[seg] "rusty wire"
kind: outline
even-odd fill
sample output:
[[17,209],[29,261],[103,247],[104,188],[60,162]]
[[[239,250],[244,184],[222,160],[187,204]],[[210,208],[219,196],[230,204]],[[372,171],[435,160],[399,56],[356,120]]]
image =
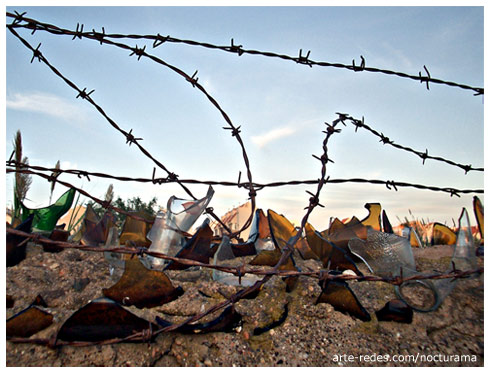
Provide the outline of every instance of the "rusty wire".
[[[439,84],[463,89],[473,91],[475,96],[484,94],[484,88],[477,87],[450,81],[443,80],[432,77],[427,67],[424,65],[424,75],[420,70],[417,76],[406,73],[366,66],[366,62],[364,56],[360,56],[361,61],[357,66],[354,59],[351,64],[336,63],[323,61],[315,61],[309,58],[311,51],[308,51],[304,56],[301,48],[297,57],[273,52],[250,49],[244,49],[242,45],[235,44],[232,37],[230,45],[225,45],[221,46],[205,42],[175,38],[169,35],[165,36],[159,34],[155,35],[120,34],[116,33],[110,34],[106,32],[104,26],[101,33],[94,30],[90,32],[83,32],[83,24],[80,30],[78,23],[76,30],[64,29],[54,25],[37,21],[35,19],[24,17],[25,13],[20,14],[15,11],[15,14],[7,12],[7,17],[13,18],[12,25],[14,27],[25,28],[30,30],[34,33],[39,30],[58,35],[66,35],[74,38],[91,38],[101,43],[105,43],[110,39],[122,39],[145,40],[153,41],[153,49],[165,43],[177,43],[223,51],[235,54],[239,56],[245,54],[276,58],[293,62],[311,67],[315,66],[345,69],[355,72],[366,72],[379,73],[417,81],[425,84],[428,91],[430,88],[429,83]],[[140,49],[136,48],[134,52],[139,58],[144,54],[144,48]]]
[[272,275],[284,277],[299,276],[304,276],[316,278],[324,278],[330,280],[353,280],[373,282],[381,282],[398,285],[408,281],[432,279],[463,278],[473,274],[479,274],[484,272],[484,268],[481,267],[465,271],[453,269],[449,272],[443,272],[421,273],[415,275],[404,277],[403,275],[397,276],[360,275],[348,274],[332,274],[325,271],[325,269],[314,271],[267,269],[263,267],[246,265],[235,266],[215,265],[194,260],[166,255],[159,252],[151,251],[144,247],[130,247],[126,246],[108,247],[100,247],[53,240],[38,234],[32,233],[28,233],[11,228],[6,228],[6,232],[13,235],[25,237],[34,243],[51,245],[65,249],[74,249],[83,251],[100,253],[105,252],[117,253],[142,256],[142,254],[180,263],[186,265],[207,268],[229,273],[238,276],[247,274],[264,275]]
[[[14,343],[27,343],[44,345],[53,347],[65,345],[78,346],[84,346],[119,343],[124,342],[147,342],[161,333],[175,330],[182,326],[196,321],[229,305],[237,302],[248,294],[261,288],[274,275],[291,276],[316,276],[320,279],[343,279],[347,280],[354,279],[369,281],[380,281],[400,285],[412,278],[402,276],[390,277],[339,275],[328,274],[325,270],[318,272],[282,271],[278,269],[294,251],[294,246],[301,237],[310,214],[318,206],[322,206],[319,202],[320,193],[327,180],[326,175],[326,165],[331,161],[328,157],[328,141],[333,134],[342,131],[336,128],[342,121],[336,118],[330,126],[327,122],[326,136],[322,144],[323,154],[319,157],[314,155],[321,163],[321,177],[318,181],[316,193],[305,191],[311,196],[299,229],[294,237],[290,238],[282,250],[281,258],[271,271],[254,270],[245,266],[235,267],[228,267],[206,264],[195,261],[168,256],[153,252],[145,251],[140,248],[123,247],[105,248],[82,246],[71,243],[60,242],[42,238],[38,235],[20,232],[13,229],[7,229],[8,232],[32,238],[40,242],[51,242],[62,246],[100,252],[105,251],[110,251],[122,253],[131,253],[140,255],[143,253],[191,265],[213,268],[240,276],[246,273],[261,274],[265,277],[254,284],[239,291],[226,300],[213,306],[201,313],[188,318],[181,322],[154,331],[150,328],[123,338],[117,338],[96,342],[60,342],[55,338],[46,339],[12,338],[8,340]],[[452,274],[417,274],[413,280],[428,279],[457,278],[467,277],[472,274],[484,272],[482,267],[465,272],[454,269]]]
[[[23,168],[19,170],[10,169],[6,169],[7,173],[19,172],[20,173],[28,173],[27,169],[49,172],[57,172],[74,175],[87,178],[94,177],[118,180],[118,181],[146,183],[161,184],[175,183],[176,181],[169,178],[151,178],[116,176],[105,173],[97,172],[93,172],[77,169],[61,169],[18,163],[14,160],[8,160],[6,164],[13,167],[16,166]],[[333,178],[327,178],[324,183],[331,184],[356,183],[367,184],[382,185],[391,190],[397,191],[399,187],[408,187],[417,189],[448,193],[452,196],[460,196],[460,194],[480,194],[484,193],[484,189],[459,189],[452,187],[439,187],[399,181],[356,178],[345,179]],[[313,179],[309,180],[302,180],[280,181],[265,183],[254,182],[253,185],[257,192],[265,188],[271,188],[298,185],[314,185],[318,183],[318,179]],[[243,183],[228,181],[217,181],[189,179],[180,179],[181,184],[196,184],[204,185],[248,188],[249,183]],[[56,177],[51,176],[51,180],[56,180]],[[46,179],[47,175],[42,177]]]
[[[197,87],[220,112],[227,123],[229,127],[225,127],[239,141],[247,171],[248,183],[215,182],[248,189],[252,205],[251,214],[245,225],[238,232],[231,234],[236,236],[250,225],[255,207],[256,191],[266,187],[276,187],[280,185],[309,184],[317,184],[316,193],[306,191],[310,196],[308,205],[300,227],[295,236],[290,238],[282,250],[281,258],[271,270],[256,269],[244,266],[236,267],[223,267],[167,256],[137,248],[126,247],[108,248],[87,247],[71,243],[52,241],[34,234],[27,234],[8,228],[7,232],[27,236],[37,242],[50,242],[60,246],[95,251],[112,251],[121,253],[146,254],[192,265],[213,268],[240,276],[248,272],[264,276],[260,281],[239,291],[226,300],[206,310],[179,323],[154,331],[150,328],[127,337],[112,339],[101,342],[57,342],[56,338],[46,339],[8,339],[12,342],[44,344],[53,347],[61,345],[77,345],[111,344],[126,341],[147,341],[163,332],[175,330],[184,325],[198,320],[220,309],[237,302],[248,294],[257,290],[275,275],[288,276],[315,276],[321,279],[356,279],[368,281],[383,281],[394,284],[399,284],[412,279],[400,277],[385,278],[365,275],[362,279],[357,276],[345,275],[336,276],[324,271],[317,272],[283,271],[278,269],[293,253],[295,243],[301,238],[306,224],[311,213],[317,206],[321,206],[319,198],[323,186],[328,183],[342,183],[348,181],[363,183],[385,184],[387,188],[396,190],[398,186],[408,186],[447,192],[452,194],[476,192],[481,190],[460,190],[408,184],[401,182],[366,180],[357,178],[350,180],[330,180],[326,173],[326,165],[331,161],[328,157],[328,141],[333,134],[341,131],[336,127],[346,119],[339,116],[331,125],[327,124],[326,135],[322,145],[323,152],[321,156],[313,156],[321,162],[321,177],[314,181],[302,181],[276,182],[262,185],[253,182],[248,157],[240,133],[240,126],[236,127],[218,103],[198,82],[196,76],[197,70],[192,76],[156,57],[145,52],[146,46],[139,48],[108,40],[108,38],[153,38],[155,47],[169,40],[170,37],[153,36],[106,34],[104,28],[100,34],[94,31],[83,33],[83,26],[74,31],[66,30],[27,18],[16,12],[17,14],[7,13],[7,17],[14,17],[13,22],[6,27],[33,53],[31,62],[36,58],[47,65],[53,72],[78,93],[77,97],[84,99],[94,106],[113,127],[125,136],[128,144],[135,144],[143,153],[168,174],[168,178],[146,180],[142,178],[126,178],[121,180],[136,180],[140,182],[165,183],[178,183],[191,197],[196,199],[175,173],[171,172],[148,152],[138,141],[143,140],[120,128],[90,96],[94,91],[87,92],[85,87],[83,91],[51,65],[39,50],[40,44],[35,49],[13,29],[19,27],[34,30],[43,30],[56,34],[69,35],[79,39],[87,38],[131,51],[130,56],[146,57],[170,69],[185,78],[193,87]],[[380,69],[366,67],[363,57],[360,66],[337,64],[309,60],[310,51],[303,57],[301,49],[299,57],[294,57],[272,53],[248,50],[236,45],[221,47],[172,38],[172,42],[200,45],[211,48],[216,48],[239,54],[248,53],[280,58],[311,66],[329,66],[349,69],[355,71],[363,71],[378,72],[418,80],[425,83],[429,89],[429,82],[454,86],[475,91],[477,95],[484,94],[483,88],[477,88],[432,78],[424,65],[427,76],[411,76],[407,74]],[[417,275],[417,279],[463,278],[475,273],[483,273],[483,268],[464,272],[453,269],[453,273]],[[74,189],[106,207],[127,215],[132,215],[91,196],[84,191],[56,178],[58,183]],[[107,174],[95,173],[79,170],[64,171],[86,177],[92,176],[119,179]],[[52,177],[33,170],[21,170],[22,173],[34,174],[52,181]],[[197,183],[212,184],[209,182],[186,180],[188,184]],[[207,213],[217,218],[210,209]],[[32,169],[43,170],[42,167],[32,167]],[[16,172],[13,168],[6,172]]]
[[[236,138],[241,148],[243,157],[247,172],[249,196],[251,203],[251,208],[250,215],[241,228],[235,232],[231,232],[230,228],[222,223],[218,216],[214,213],[212,208],[207,208],[207,213],[211,215],[216,221],[220,223],[229,234],[230,238],[236,237],[243,231],[249,227],[251,223],[256,204],[256,192],[253,185],[249,159],[242,139],[240,135],[240,126],[236,127],[232,122],[230,118],[213,97],[207,92],[203,86],[198,83],[195,74],[191,77],[181,70],[154,56],[146,54],[143,49],[136,49],[119,43],[107,42],[106,43],[126,49],[130,49],[140,57],[146,56],[177,73],[182,76],[191,83],[193,87],[197,87],[219,111],[229,126],[222,129],[231,130],[231,135]],[[115,121],[107,115],[103,109],[90,96],[94,91],[87,92],[85,87],[82,91],[76,84],[67,78],[55,67],[49,62],[39,49],[41,44],[35,49],[23,38],[15,31],[12,25],[6,25],[10,32],[22,42],[22,44],[33,52],[32,63],[35,58],[47,65],[53,72],[72,88],[78,92],[77,98],[79,97],[87,101],[96,108],[99,113],[109,122],[111,126],[125,136],[127,145],[135,144],[140,150],[140,151],[168,174],[168,178],[176,182],[194,199],[197,199],[188,188],[178,180],[178,175],[170,171],[146,149],[138,141],[143,139],[135,137],[132,133],[132,129],[128,132],[119,127]]]
[[342,121],[349,121],[355,128],[356,133],[359,128],[363,128],[367,130],[374,135],[380,138],[380,142],[387,144],[391,146],[414,154],[418,156],[423,160],[423,164],[425,164],[425,160],[430,159],[446,163],[453,166],[458,167],[464,170],[466,175],[470,171],[484,171],[484,167],[473,167],[470,164],[466,165],[449,160],[442,157],[429,155],[429,153],[427,149],[423,152],[415,150],[409,147],[398,144],[382,133],[380,133],[365,123],[364,117],[360,120],[343,113],[336,113]]

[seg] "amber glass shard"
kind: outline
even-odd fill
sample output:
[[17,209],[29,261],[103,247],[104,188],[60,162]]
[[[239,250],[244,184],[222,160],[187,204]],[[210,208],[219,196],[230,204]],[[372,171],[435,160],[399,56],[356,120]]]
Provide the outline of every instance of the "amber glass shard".
[[34,209],[27,208],[23,203],[18,200],[16,195],[14,193],[16,207],[20,207],[21,211],[21,219],[24,220],[28,218],[32,213],[34,216],[32,226],[32,231],[45,232],[50,232],[55,228],[57,221],[71,208],[76,190],[74,189],[69,189],[53,204],[47,207]]
[[440,223],[434,223],[433,226],[431,245],[454,245],[456,242],[456,234],[448,227]]
[[361,304],[353,292],[345,281],[334,281],[334,280],[325,282],[325,284],[322,288],[322,292],[315,303],[328,303],[332,305],[334,309],[345,314],[348,314],[363,321],[370,321],[371,317],[365,308]]
[[117,303],[107,298],[100,298],[90,302],[81,308],[65,321],[58,333],[57,339],[68,342],[73,341],[82,341],[96,342],[116,338],[123,338],[150,328],[156,329],[156,326],[128,311]]
[[[231,332],[235,331],[237,327],[241,326],[242,322],[242,316],[237,312],[233,306],[229,306],[215,319],[209,322],[203,323],[195,323],[184,325],[173,331],[190,334],[191,333],[197,334],[201,333],[222,332]],[[155,321],[162,327],[166,327],[173,324],[157,316]]]
[[176,299],[182,295],[184,291],[180,286],[175,288],[168,277],[162,272],[151,270],[142,265],[138,258],[126,260],[125,270],[120,280],[114,285],[107,289],[103,289],[103,295],[123,305],[128,306],[134,305],[138,308],[150,308],[162,305]]
[[350,252],[348,245],[350,239],[356,238],[365,239],[367,236],[367,231],[368,227],[362,224],[356,217],[352,217],[348,224],[344,224],[336,218],[328,230],[322,232],[322,236],[334,244],[348,253]]
[[[194,235],[176,255],[175,257],[188,259],[198,261],[204,263],[209,263],[209,259],[214,255],[214,251],[218,248],[215,247],[211,248],[211,242],[213,233],[209,225],[209,219],[206,219]],[[174,261],[171,261],[165,270],[182,270],[191,267]]]
[[92,207],[89,205],[86,210],[84,219],[82,225],[82,233],[81,243],[86,245],[93,246],[97,246],[105,244],[107,239],[110,228],[115,226],[114,220],[115,221],[114,217],[112,213],[108,211],[106,211],[101,219],[98,219],[96,214]]
[[284,306],[284,310],[280,317],[278,319],[263,327],[258,327],[254,329],[253,334],[254,336],[260,335],[268,331],[281,325],[287,319],[289,310],[287,302]]
[[[250,263],[252,265],[265,266],[269,266],[274,267],[279,261],[282,255],[282,254],[277,248],[273,251],[263,251],[258,254]],[[287,259],[278,269],[281,270],[285,270],[298,271],[298,269],[291,254]],[[298,276],[291,276],[289,277],[283,277],[287,287],[286,286],[287,293],[293,290],[297,282]]]
[[369,214],[360,222],[366,226],[370,226],[374,229],[380,231],[381,231],[381,205],[378,203],[366,203],[364,207],[369,210]]
[[281,256],[281,252],[276,249],[277,250],[271,251],[263,251],[258,254],[251,260],[250,264],[252,265],[265,266],[269,266],[274,267],[278,262]]
[[140,247],[144,247],[148,248],[151,244],[151,241],[146,238],[151,228],[152,223],[145,222],[148,221],[154,221],[155,217],[148,213],[143,211],[139,212],[130,212],[135,215],[146,220],[144,221],[135,218],[131,216],[127,216],[125,220],[119,240],[120,244],[124,246],[128,245],[133,246]]
[[[6,261],[7,267],[11,267],[16,265],[26,258],[26,254],[27,238],[25,237],[9,233],[7,233],[6,238]],[[15,229],[23,232],[30,233],[34,216],[32,215],[25,220],[16,227]]]
[[314,252],[317,253],[325,269],[328,265],[331,270],[351,270],[358,275],[362,275],[355,264],[352,258],[348,253],[327,240],[318,232],[314,230],[313,226],[309,225],[306,228],[307,238]]
[[474,212],[476,219],[482,242],[483,242],[484,238],[484,209],[482,204],[480,200],[477,196],[474,196],[473,201],[473,206]]
[[385,210],[384,209],[382,215],[383,227],[383,231],[387,233],[394,233],[393,230],[392,226],[389,220]]
[[49,313],[42,310],[39,307],[32,305],[7,320],[6,325],[6,333],[7,337],[28,337],[46,328],[52,324],[53,316]]
[[393,299],[386,303],[384,307],[375,313],[377,317],[378,321],[391,321],[408,324],[412,323],[413,317],[413,309],[407,304],[403,300],[397,299]]
[[[50,240],[57,241],[66,242],[68,239],[69,235],[69,231],[57,229],[54,229],[51,233],[49,237]],[[64,250],[64,247],[54,244],[42,243],[43,249],[43,250],[47,252],[56,253],[60,252]]]
[[282,251],[289,239],[295,236],[297,231],[293,224],[285,217],[276,213],[272,210],[268,210],[268,220],[272,239],[276,247],[280,251]]

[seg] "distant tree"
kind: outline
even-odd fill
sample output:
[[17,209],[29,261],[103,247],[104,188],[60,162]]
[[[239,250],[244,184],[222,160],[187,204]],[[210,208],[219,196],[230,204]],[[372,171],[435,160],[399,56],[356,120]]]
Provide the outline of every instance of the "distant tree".
[[[157,202],[157,198],[153,197],[149,202],[145,202],[139,197],[135,197],[129,198],[125,201],[120,197],[113,201],[114,195],[114,191],[113,186],[114,185],[110,184],[105,194],[104,201],[111,203],[114,206],[125,211],[129,212],[134,211],[138,212],[142,211],[152,215],[155,215],[158,209]],[[87,205],[88,207],[90,205],[100,218],[105,212],[105,208],[100,205],[90,201]],[[126,217],[125,215],[115,212],[114,213],[116,220],[117,225],[121,225],[124,221]]]
[[[157,204],[157,198],[153,197],[147,204],[139,197],[135,197],[129,198],[125,201],[119,197],[114,201],[113,205],[125,211],[130,212],[132,211],[139,212],[143,211],[151,215],[156,215],[158,207]],[[125,219],[125,215],[116,213],[116,218],[118,223],[122,223]]]

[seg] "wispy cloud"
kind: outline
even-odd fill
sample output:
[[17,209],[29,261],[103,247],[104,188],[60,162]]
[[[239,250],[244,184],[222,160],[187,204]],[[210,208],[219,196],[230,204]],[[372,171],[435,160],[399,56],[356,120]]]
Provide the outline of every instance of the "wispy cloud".
[[80,119],[84,112],[80,107],[63,98],[48,93],[38,92],[33,93],[16,93],[7,96],[6,105],[8,109],[41,113],[51,116],[67,120]]
[[285,127],[281,128],[277,128],[262,134],[251,137],[251,141],[255,144],[260,148],[262,148],[269,143],[275,140],[289,136],[295,133],[296,129],[289,127]]

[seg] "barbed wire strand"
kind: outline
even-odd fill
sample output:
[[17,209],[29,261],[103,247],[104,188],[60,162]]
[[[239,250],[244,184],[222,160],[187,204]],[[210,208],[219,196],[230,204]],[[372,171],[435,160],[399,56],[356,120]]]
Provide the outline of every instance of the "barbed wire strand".
[[[75,31],[61,28],[57,26],[41,22],[31,18],[24,17],[25,13],[21,14],[17,13],[15,14],[7,12],[7,17],[14,18],[13,27],[20,27],[32,30],[33,33],[39,30],[58,35],[62,35],[73,36],[73,38],[92,38],[102,43],[109,39],[122,39],[145,40],[153,41],[153,49],[165,43],[176,43],[202,47],[215,50],[219,50],[235,54],[242,57],[243,54],[258,55],[265,57],[276,58],[293,62],[311,67],[315,66],[345,69],[355,72],[365,72],[378,73],[416,81],[424,84],[429,91],[429,83],[445,85],[462,89],[474,91],[475,96],[484,95],[484,88],[470,86],[470,85],[439,79],[432,77],[427,67],[423,66],[425,72],[424,76],[420,70],[417,76],[392,70],[366,66],[365,58],[361,55],[361,62],[357,66],[354,59],[351,64],[346,64],[321,61],[315,61],[309,58],[311,51],[308,51],[305,56],[300,48],[299,55],[295,56],[251,49],[244,49],[242,45],[235,44],[232,37],[230,45],[223,45],[221,46],[210,43],[172,37],[170,35],[164,36],[159,34],[155,35],[149,35],[106,33],[104,27],[102,27],[102,32],[96,32],[94,29],[90,32],[83,32],[83,24],[82,30],[78,30],[78,24]],[[20,24],[23,20],[26,24]]]
[[363,128],[367,130],[374,135],[380,138],[380,142],[387,144],[391,146],[414,154],[418,156],[422,159],[424,165],[426,159],[430,159],[446,163],[453,166],[458,167],[464,170],[466,175],[470,171],[484,171],[484,167],[473,167],[470,164],[464,165],[439,156],[431,156],[426,148],[425,152],[418,151],[406,146],[401,145],[396,143],[382,133],[380,133],[376,130],[366,124],[364,120],[364,117],[360,120],[343,113],[337,113],[339,117],[342,121],[349,121],[355,127],[357,132],[358,128]]
[[[126,137],[126,142],[130,144],[136,144],[140,151],[168,174],[168,178],[172,179],[177,183],[194,199],[197,199],[188,188],[179,181],[178,175],[170,171],[137,141],[142,138],[136,138],[132,133],[132,129],[128,132],[119,127],[116,122],[109,117],[105,112],[90,96],[93,90],[87,93],[85,87],[82,91],[75,84],[60,73],[45,57],[39,50],[40,45],[35,49],[10,26],[12,25],[7,25],[10,32],[15,36],[29,49],[34,53],[31,62],[36,58],[40,61],[44,62],[51,70],[71,87],[79,93],[77,97],[80,97],[86,100],[96,108],[99,112],[112,126]],[[185,76],[192,80],[197,87],[203,92],[220,111],[229,125],[232,132],[232,136],[237,138],[241,148],[247,170],[247,176],[249,180],[249,195],[251,202],[251,211],[249,217],[241,228],[233,233],[228,226],[224,225],[211,208],[207,208],[207,213],[220,223],[229,234],[230,238],[238,237],[240,233],[250,226],[255,208],[256,203],[255,199],[256,193],[253,188],[251,171],[247,153],[240,135],[240,127],[235,127],[227,115],[219,105],[216,100],[209,95],[203,87],[182,71],[160,60],[160,63]]]
[[[105,173],[97,172],[93,172],[77,169],[58,169],[20,163],[10,159],[6,164],[13,167],[16,166],[23,169],[16,170],[7,168],[5,173],[23,172],[28,169],[50,172],[59,172],[62,174],[69,174],[76,175],[80,177],[95,177],[111,179],[126,182],[151,183],[157,184],[176,183],[172,180],[167,178],[151,178],[116,176]],[[332,184],[355,183],[364,184],[383,185],[390,190],[397,191],[397,187],[405,187],[431,191],[436,192],[442,192],[457,196],[461,194],[480,194],[484,193],[484,189],[460,189],[453,187],[438,187],[400,181],[358,178],[336,179],[328,177],[324,183]],[[265,183],[254,182],[253,185],[256,191],[266,188],[271,188],[287,186],[306,185],[313,185],[318,183],[318,179],[312,180],[301,180],[281,181]],[[203,185],[248,188],[248,183],[243,183],[227,181],[207,181],[192,179],[179,179],[182,184],[194,184]],[[51,180],[57,180],[60,176],[51,176]],[[49,178],[46,174],[43,178],[47,179]]]

